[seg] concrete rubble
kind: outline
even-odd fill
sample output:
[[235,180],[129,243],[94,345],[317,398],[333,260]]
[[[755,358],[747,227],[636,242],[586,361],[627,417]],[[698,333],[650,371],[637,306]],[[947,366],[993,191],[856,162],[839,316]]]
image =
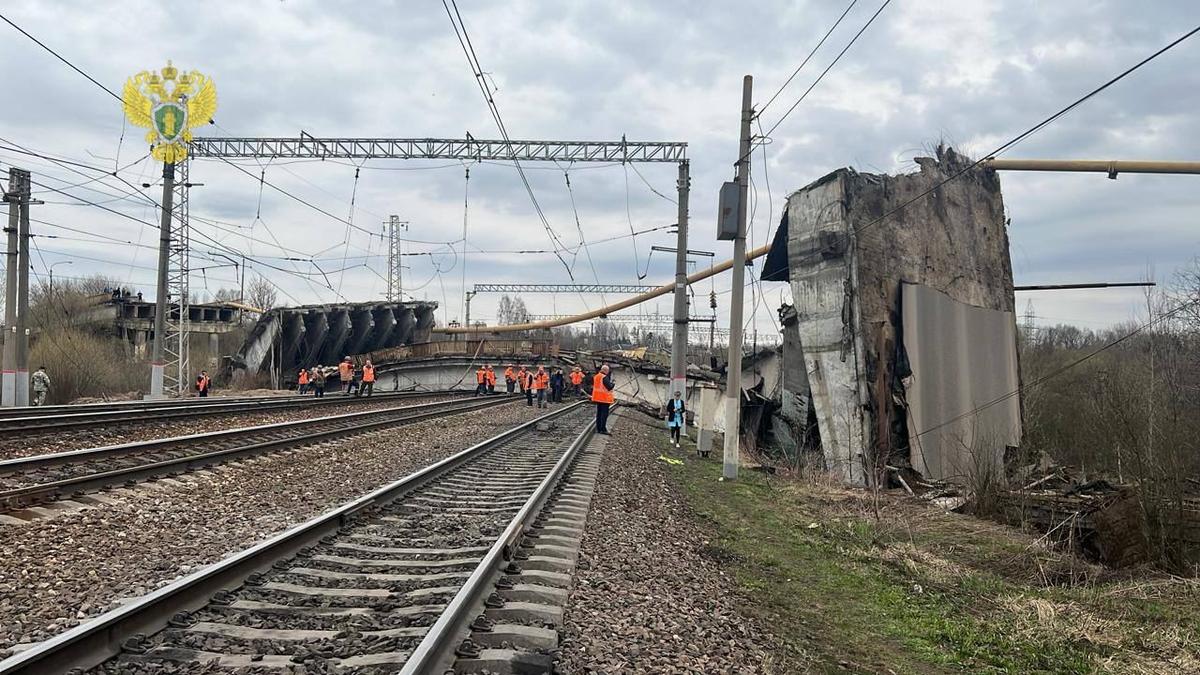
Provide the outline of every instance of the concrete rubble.
[[920,172],[895,176],[860,173],[849,168],[834,171],[791,195],[762,279],[790,282],[795,308],[784,312],[786,373],[800,360],[804,375],[784,376],[778,414],[783,442],[848,484],[867,485],[882,477],[888,465],[913,467],[930,479],[961,480],[973,472],[1001,468],[1005,447],[1020,444],[1021,418],[1017,396],[1002,397],[1018,387],[1012,271],[999,179],[994,171],[976,167],[951,149],[939,148],[936,158],[917,158]]

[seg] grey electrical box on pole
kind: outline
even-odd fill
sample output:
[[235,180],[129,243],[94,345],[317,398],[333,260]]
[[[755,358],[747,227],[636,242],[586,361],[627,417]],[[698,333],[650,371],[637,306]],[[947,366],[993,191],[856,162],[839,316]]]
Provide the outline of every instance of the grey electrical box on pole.
[[666,397],[669,401],[675,392],[680,392],[683,398],[687,398],[686,357],[688,330],[687,269],[688,210],[690,183],[689,163],[685,160],[679,164],[677,185],[678,195],[676,265],[673,317],[673,329],[671,358],[670,387]]
[[738,235],[738,218],[740,198],[740,184],[735,181],[722,183],[719,195],[719,203],[717,235],[717,240],[735,240]]
[[161,399],[164,395],[164,343],[166,330],[168,283],[168,270],[170,257],[171,231],[175,169],[174,164],[163,163],[163,186],[162,209],[160,228],[160,243],[156,292],[150,392],[146,399]]
[[[746,207],[750,168],[752,104],[752,76],[744,76],[739,152],[739,158],[736,165],[738,194],[736,205],[736,229],[732,265],[729,337],[725,400],[725,425],[723,467],[723,476],[727,481],[737,478],[739,468],[742,338],[744,284],[745,271]],[[726,205],[724,187],[722,193],[722,207]]]

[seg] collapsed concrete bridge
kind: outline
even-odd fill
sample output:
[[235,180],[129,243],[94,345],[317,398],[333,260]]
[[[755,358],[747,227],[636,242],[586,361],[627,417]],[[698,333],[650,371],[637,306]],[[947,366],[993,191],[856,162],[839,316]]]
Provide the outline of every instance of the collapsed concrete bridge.
[[300,369],[320,365],[334,365],[346,355],[360,354],[429,340],[430,330],[434,323],[435,302],[366,302],[275,308],[262,315],[233,361],[233,367],[251,375],[263,371],[291,374]]

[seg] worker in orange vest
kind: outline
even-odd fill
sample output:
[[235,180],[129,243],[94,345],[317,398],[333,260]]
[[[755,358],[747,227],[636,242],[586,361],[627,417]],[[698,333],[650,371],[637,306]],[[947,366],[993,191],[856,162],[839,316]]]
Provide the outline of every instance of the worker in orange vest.
[[360,394],[369,397],[373,394],[373,387],[376,380],[375,369],[371,361],[367,360],[364,364],[362,370],[362,385],[360,389]]
[[613,382],[607,365],[603,365],[593,377],[591,399],[596,405],[596,434],[610,435],[607,429],[607,421],[611,405],[615,402],[613,391]]
[[575,366],[572,370],[569,376],[570,382],[572,386],[572,392],[575,397],[578,398],[582,396],[582,389],[583,375],[582,370],[579,366]]
[[302,368],[298,371],[298,394],[304,395],[307,392],[309,379],[307,370]]
[[517,385],[518,389],[521,393],[525,393],[527,388],[527,381],[528,373],[525,365],[521,365],[517,373]]
[[545,370],[544,366],[539,365],[536,373],[532,377],[532,388],[537,399],[538,408],[546,408],[546,396],[550,378],[548,373]]
[[513,365],[509,364],[504,371],[504,376],[506,385],[507,393],[512,394],[516,385],[516,377]]
[[211,387],[211,379],[207,373],[207,371],[202,371],[197,377],[196,386],[199,397],[208,397]]
[[477,368],[476,373],[477,385],[474,396],[478,396],[486,393],[486,369],[482,365]]
[[486,367],[485,381],[488,394],[495,394],[496,375],[492,365],[489,364]]
[[346,395],[350,395],[355,389],[354,374],[355,376],[355,369],[350,356],[346,356],[338,366],[338,370],[341,384],[345,386],[345,391]]

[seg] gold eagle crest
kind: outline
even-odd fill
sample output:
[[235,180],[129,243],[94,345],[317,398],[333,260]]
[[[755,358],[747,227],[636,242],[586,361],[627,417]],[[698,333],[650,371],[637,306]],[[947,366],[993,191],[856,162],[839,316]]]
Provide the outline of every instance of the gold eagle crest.
[[125,114],[130,124],[149,129],[145,139],[151,144],[151,153],[154,158],[171,165],[186,159],[188,143],[193,139],[190,130],[211,122],[217,106],[216,88],[212,80],[197,71],[181,74],[168,60],[168,65],[159,72],[145,71],[131,77],[126,81],[123,92],[123,105]]

